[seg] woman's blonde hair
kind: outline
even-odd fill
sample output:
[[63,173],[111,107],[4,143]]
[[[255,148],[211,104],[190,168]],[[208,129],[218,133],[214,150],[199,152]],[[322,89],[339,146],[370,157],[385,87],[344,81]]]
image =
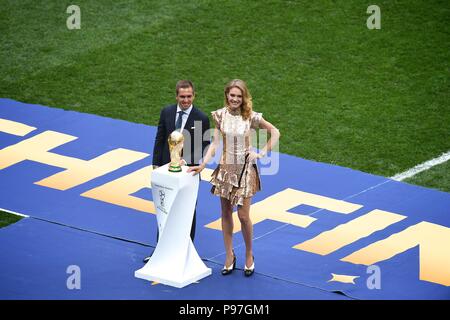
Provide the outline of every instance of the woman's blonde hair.
[[241,114],[244,120],[248,120],[251,116],[252,110],[252,98],[250,93],[245,82],[242,80],[238,79],[234,79],[229,82],[226,86],[224,91],[225,99],[225,106],[229,105],[228,104],[228,101],[227,96],[231,89],[235,87],[241,90],[242,94]]

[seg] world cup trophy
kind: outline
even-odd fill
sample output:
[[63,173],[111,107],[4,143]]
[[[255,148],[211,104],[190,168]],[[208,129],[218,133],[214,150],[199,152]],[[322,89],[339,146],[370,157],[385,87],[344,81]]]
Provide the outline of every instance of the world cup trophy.
[[174,131],[169,135],[168,142],[171,162],[170,163],[168,171],[173,172],[180,172],[182,171],[181,166],[181,154],[183,147],[184,138],[183,134],[178,131]]

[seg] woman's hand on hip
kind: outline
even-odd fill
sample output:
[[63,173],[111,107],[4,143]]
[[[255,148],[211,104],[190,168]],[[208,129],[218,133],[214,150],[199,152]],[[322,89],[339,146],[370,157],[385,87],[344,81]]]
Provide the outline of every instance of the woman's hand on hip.
[[247,160],[248,158],[248,162],[251,162],[256,159],[259,159],[263,156],[259,154],[252,151],[250,151]]

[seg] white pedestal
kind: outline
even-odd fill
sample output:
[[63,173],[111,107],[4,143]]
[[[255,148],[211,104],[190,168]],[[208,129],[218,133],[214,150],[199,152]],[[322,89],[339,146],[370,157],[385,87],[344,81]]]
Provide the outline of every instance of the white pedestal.
[[176,287],[181,288],[205,277],[212,273],[211,269],[206,267],[197,252],[190,237],[190,233],[199,185],[199,177],[186,172],[189,167],[183,166],[181,172],[173,173],[168,171],[168,164],[153,171],[151,176],[153,201],[156,209],[159,234],[159,241],[148,263],[142,268],[135,272],[135,277]]

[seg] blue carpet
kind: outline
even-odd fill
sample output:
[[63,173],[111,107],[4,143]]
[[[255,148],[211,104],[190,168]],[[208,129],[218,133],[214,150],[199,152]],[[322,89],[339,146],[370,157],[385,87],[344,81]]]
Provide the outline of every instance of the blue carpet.
[[[222,233],[209,225],[221,217],[219,199],[209,193],[210,185],[207,181],[201,181],[197,211],[197,228],[195,245],[200,255],[213,270],[213,276],[182,290],[173,289],[160,285],[154,288],[164,287],[171,295],[147,293],[149,284],[132,276],[140,261],[156,243],[156,217],[150,213],[152,197],[147,180],[129,194],[144,203],[144,210],[125,205],[110,202],[81,196],[86,192],[132,174],[150,165],[156,128],[139,124],[42,106],[22,103],[7,99],[0,99],[0,118],[25,124],[37,128],[24,136],[3,132],[0,124],[0,162],[7,157],[21,157],[25,159],[0,170],[0,208],[28,215],[39,220],[30,219],[0,231],[2,261],[9,261],[1,266],[2,278],[1,297],[8,298],[88,298],[120,298],[119,291],[123,293],[123,299],[202,299],[206,298],[217,299],[239,296],[244,299],[330,299],[343,297],[330,292],[338,291],[357,299],[450,299],[450,276],[448,270],[442,270],[442,265],[450,265],[450,252],[442,246],[450,242],[450,194],[394,181],[389,179],[333,165],[315,162],[275,152],[271,163],[260,165],[261,171],[275,169],[276,175],[262,175],[262,190],[253,198],[252,217],[254,224],[254,246],[257,275],[247,283],[257,282],[254,288],[242,289],[237,280],[235,288],[231,287],[234,280],[223,284],[225,289],[216,295],[207,292],[223,281],[218,271],[224,261]],[[27,159],[29,151],[11,152],[11,146],[44,133],[49,130],[78,138],[47,151],[54,154],[88,161],[118,148],[143,153],[141,159],[63,191],[36,184],[41,180],[66,169]],[[370,279],[367,265],[347,262],[340,260],[357,251],[421,223],[426,222],[439,230],[440,237],[445,240],[438,243],[423,240],[424,236],[416,235],[422,242],[399,251],[391,257],[375,262],[381,273],[381,288],[371,290],[367,284]],[[368,214],[373,210],[382,210],[405,218],[366,236],[362,236],[330,253],[323,255],[293,247]],[[70,262],[71,255],[78,257],[78,264],[86,263],[86,292],[69,291],[56,282],[66,279],[65,269]],[[441,249],[441,263],[432,264],[433,271],[440,275],[439,283],[419,278],[420,262],[424,262],[430,249]],[[327,209],[327,204],[337,200],[354,207],[346,214]],[[237,232],[234,243],[238,261],[242,263],[244,256],[242,234]],[[55,250],[56,259],[39,259],[52,247],[70,243],[68,250]],[[283,218],[287,216],[313,218],[308,225],[301,226]],[[333,274],[355,277],[353,283],[330,281]],[[300,198],[306,195],[312,197],[322,196],[316,203],[303,203]],[[108,279],[127,279],[125,289],[119,284]],[[35,291],[29,289],[30,284],[36,287]],[[292,201],[288,208],[285,201]],[[119,247],[116,254],[113,246]]]
[[[134,271],[142,267],[142,257],[151,252],[152,248],[137,244],[102,236],[79,230],[31,218],[26,218],[0,231],[0,242],[2,246],[0,253],[1,264],[0,269],[0,299],[127,299],[172,300],[184,299],[195,300],[199,299],[206,300],[270,300],[325,299],[330,300],[349,299],[342,295],[257,273],[250,279],[244,277],[241,269],[224,278],[220,273],[221,265],[208,261],[204,261],[213,271],[213,275],[186,287],[179,289],[159,284],[152,286],[150,282],[134,278]],[[74,273],[66,269],[74,264],[80,269],[80,289],[68,289],[67,280]]]

